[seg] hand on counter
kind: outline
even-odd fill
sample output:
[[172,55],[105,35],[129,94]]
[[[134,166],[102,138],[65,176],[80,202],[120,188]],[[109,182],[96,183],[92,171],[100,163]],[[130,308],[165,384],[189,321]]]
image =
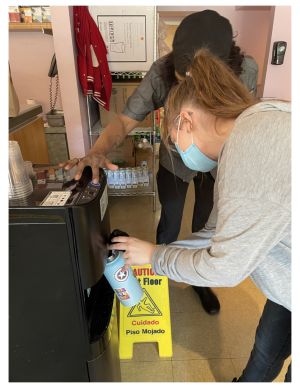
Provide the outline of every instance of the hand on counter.
[[59,164],[59,166],[65,169],[65,170],[69,170],[77,165],[77,168],[75,174],[75,179],[78,180],[81,178],[83,170],[86,166],[90,166],[92,169],[92,174],[93,183],[96,184],[99,182],[99,168],[107,168],[115,172],[118,168],[118,166],[113,164],[106,156],[95,152],[91,152],[83,158],[75,158]]
[[129,269],[130,265],[143,266],[147,264],[151,264],[151,260],[153,253],[156,248],[155,245],[145,241],[136,238],[130,237],[119,236],[112,239],[112,242],[115,242],[119,244],[112,244],[107,248],[112,249],[122,250],[126,251],[121,255],[125,260],[125,264],[123,268],[124,271]]

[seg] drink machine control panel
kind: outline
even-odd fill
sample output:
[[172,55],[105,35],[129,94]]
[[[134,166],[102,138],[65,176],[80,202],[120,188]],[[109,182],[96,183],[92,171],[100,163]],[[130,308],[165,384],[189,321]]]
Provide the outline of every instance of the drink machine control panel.
[[84,205],[92,201],[103,194],[106,189],[106,175],[103,169],[99,169],[99,181],[96,185],[91,178],[92,175],[90,167],[86,167],[79,181],[72,180],[68,182],[53,184],[48,188],[43,190],[35,190],[35,196],[43,197],[40,206],[65,206],[67,207],[77,205]]
[[100,190],[102,189],[103,184],[105,181],[105,174],[102,169],[99,171],[103,172],[99,174],[99,182],[95,185],[92,180],[87,183],[87,184],[81,193],[81,194],[78,200],[77,204],[81,205],[89,202],[95,198]]

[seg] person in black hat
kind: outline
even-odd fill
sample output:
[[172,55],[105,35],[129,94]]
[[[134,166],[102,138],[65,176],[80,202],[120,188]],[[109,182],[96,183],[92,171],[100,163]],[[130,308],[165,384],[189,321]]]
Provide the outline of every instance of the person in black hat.
[[[252,57],[243,55],[233,40],[233,34],[230,22],[213,10],[207,10],[200,12],[194,13],[186,17],[177,28],[173,43],[173,52],[155,61],[141,83],[128,100],[122,113],[106,127],[97,141],[86,156],[79,161],[77,157],[59,165],[67,170],[78,164],[75,179],[79,179],[85,166],[91,166],[93,170],[93,182],[98,183],[98,170],[100,166],[113,170],[117,169],[106,156],[112,149],[118,146],[125,136],[142,122],[150,112],[163,107],[171,88],[186,76],[188,64],[199,49],[206,47],[214,54],[227,63],[248,89],[250,93],[254,93],[256,88],[258,73],[258,65]],[[169,145],[173,155],[172,162],[167,147],[161,142],[159,154],[159,169],[157,175],[157,183],[159,199],[162,206],[160,219],[157,230],[157,244],[168,244],[177,240],[179,234],[187,190],[190,180],[194,180],[195,192],[195,200],[192,224],[192,232],[197,232],[203,228],[213,207],[213,190],[216,173],[216,168],[209,173],[199,173],[186,167],[173,144]],[[217,297],[209,287],[193,287],[200,298],[204,310],[209,314],[213,315],[219,313],[220,307]]]

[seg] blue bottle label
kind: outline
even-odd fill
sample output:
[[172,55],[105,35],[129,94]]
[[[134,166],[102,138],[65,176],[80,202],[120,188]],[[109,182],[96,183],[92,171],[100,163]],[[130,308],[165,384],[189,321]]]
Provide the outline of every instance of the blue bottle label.
[[115,293],[116,293],[118,298],[122,300],[126,300],[130,299],[130,296],[127,291],[126,288],[121,288],[119,289],[115,289]]
[[124,282],[128,279],[129,275],[129,271],[122,271],[122,267],[121,267],[117,269],[114,274],[114,279],[118,282]]

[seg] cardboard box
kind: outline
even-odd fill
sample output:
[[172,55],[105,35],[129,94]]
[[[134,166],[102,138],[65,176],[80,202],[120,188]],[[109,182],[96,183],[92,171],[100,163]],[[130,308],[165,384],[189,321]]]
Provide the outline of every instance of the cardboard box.
[[35,7],[31,7],[32,18],[32,22],[35,23],[42,23],[42,11],[40,5],[39,7],[33,6]]
[[9,18],[10,22],[21,22],[21,19],[19,10],[19,6],[9,6]]
[[32,23],[31,7],[20,7],[19,10],[20,10],[21,20],[22,23]]
[[[110,100],[110,110],[108,111],[99,104],[101,122],[101,126],[104,128],[120,114],[123,110],[125,106],[127,99],[131,96],[134,91],[139,85],[141,83],[135,82],[122,83],[114,82],[112,84],[112,92]],[[137,126],[140,127],[153,127],[153,111]]]
[[134,140],[132,136],[126,136],[124,140],[120,143],[118,147],[111,151],[108,155],[117,157],[120,156],[133,156],[134,154]]
[[112,162],[120,167],[133,166],[135,166],[135,153],[133,137],[131,136],[127,136],[121,143],[118,147],[108,154],[107,156]]
[[136,166],[140,165],[141,167],[142,161],[146,161],[149,169],[149,173],[152,173],[153,171],[153,153],[152,148],[144,148],[146,149],[141,148],[140,149],[136,149]]
[[116,164],[119,168],[122,167],[124,168],[129,167],[135,167],[135,156],[126,156],[122,157],[115,157],[113,158],[109,157],[113,164]]

